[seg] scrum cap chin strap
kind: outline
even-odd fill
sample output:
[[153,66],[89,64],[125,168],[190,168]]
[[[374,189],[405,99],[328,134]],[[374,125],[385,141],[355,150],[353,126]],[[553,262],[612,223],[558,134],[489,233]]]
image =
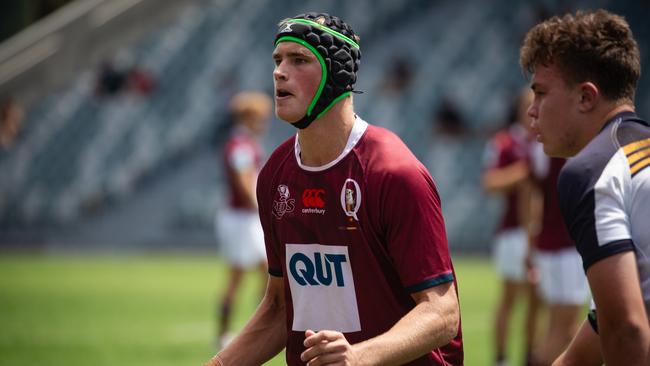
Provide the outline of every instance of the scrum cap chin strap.
[[348,96],[353,91],[361,56],[360,48],[356,41],[357,37],[349,26],[336,17],[325,14],[308,13],[300,15],[282,22],[275,38],[275,45],[284,42],[294,42],[300,44],[308,49],[317,57],[322,69],[322,77],[315,95],[307,109],[306,114],[299,121],[292,123],[297,128],[304,129],[334,106],[340,100]]

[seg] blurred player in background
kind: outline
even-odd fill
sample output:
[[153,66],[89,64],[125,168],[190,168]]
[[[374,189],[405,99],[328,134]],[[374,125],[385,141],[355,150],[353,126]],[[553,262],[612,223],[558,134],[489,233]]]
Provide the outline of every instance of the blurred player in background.
[[24,114],[23,108],[17,103],[15,99],[10,96],[0,99],[0,150],[8,150],[12,148],[21,131]]
[[531,140],[529,131],[530,119],[526,114],[527,108],[532,100],[532,93],[528,89],[519,95],[516,102],[514,117],[509,127],[497,133],[488,144],[485,157],[486,167],[483,177],[483,187],[487,192],[503,194],[505,198],[505,210],[495,238],[493,252],[496,269],[502,280],[501,290],[495,316],[495,365],[501,366],[508,364],[506,360],[509,324],[513,313],[514,305],[518,297],[526,297],[528,301],[525,322],[525,347],[527,358],[531,357],[534,342],[538,304],[533,273],[529,274],[525,262],[529,241],[528,225],[530,204],[530,190],[527,180],[529,172],[528,165],[528,153]]
[[265,297],[250,321],[234,341],[210,361],[210,365],[260,365],[285,348],[287,365],[399,365],[463,365],[459,308],[454,272],[449,253],[439,199],[432,179],[424,167],[395,135],[387,130],[370,125],[354,113],[352,95],[360,60],[359,39],[348,25],[338,18],[327,14],[308,13],[283,21],[276,36],[273,56],[276,115],[299,129],[297,134],[276,149],[260,174],[257,194],[267,250],[270,274]]
[[232,305],[246,269],[254,267],[258,268],[265,283],[267,270],[263,234],[258,214],[255,194],[257,178],[262,165],[262,150],[258,139],[264,132],[271,112],[272,104],[270,97],[263,93],[250,91],[237,94],[231,99],[230,109],[234,123],[231,135],[224,145],[223,160],[230,195],[229,206],[216,216],[215,229],[221,253],[230,267],[229,280],[226,291],[222,298],[219,312],[218,345],[220,349],[233,337],[229,334]]
[[583,307],[589,296],[589,292],[586,278],[582,270],[580,257],[562,219],[557,190],[557,179],[566,159],[546,157],[540,144],[535,142],[531,145],[530,164],[532,179],[535,187],[533,196],[540,204],[531,204],[531,219],[536,222],[535,227],[539,229],[532,239],[534,243],[534,256],[532,256],[538,270],[539,277],[538,290],[548,309],[546,333],[536,353],[536,365],[550,365],[569,344],[580,323],[580,315]]
[[533,27],[526,36],[520,52],[520,63],[523,69],[532,75],[531,86],[536,95],[528,113],[533,119],[533,129],[548,156],[571,157],[562,169],[558,182],[558,190],[563,218],[581,256],[595,305],[595,311],[582,326],[568,349],[553,365],[621,365],[650,365],[650,329],[647,312],[650,305],[650,125],[634,114],[634,94],[640,74],[640,57],[638,47],[627,22],[621,17],[602,10],[592,12],[580,12],[551,18]]

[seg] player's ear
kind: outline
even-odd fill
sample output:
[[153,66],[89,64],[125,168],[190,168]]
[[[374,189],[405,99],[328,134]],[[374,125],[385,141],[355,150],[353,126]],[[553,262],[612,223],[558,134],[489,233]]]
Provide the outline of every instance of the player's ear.
[[590,82],[584,82],[579,84],[579,95],[580,99],[578,108],[580,112],[585,113],[592,111],[596,107],[600,100],[601,96],[600,91],[594,83]]

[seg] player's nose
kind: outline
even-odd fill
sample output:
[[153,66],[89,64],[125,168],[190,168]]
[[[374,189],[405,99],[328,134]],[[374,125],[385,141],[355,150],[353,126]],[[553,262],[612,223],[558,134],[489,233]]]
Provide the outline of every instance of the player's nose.
[[274,81],[275,80],[287,80],[287,75],[284,69],[283,64],[281,61],[274,69],[273,74]]
[[534,120],[538,118],[538,111],[536,106],[535,103],[531,103],[527,110],[527,115],[530,117]]

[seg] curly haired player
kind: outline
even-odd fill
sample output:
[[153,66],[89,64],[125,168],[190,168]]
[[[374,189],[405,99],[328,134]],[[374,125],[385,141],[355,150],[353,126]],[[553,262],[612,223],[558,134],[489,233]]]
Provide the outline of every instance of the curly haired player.
[[531,87],[536,96],[528,112],[533,119],[532,127],[548,156],[571,157],[561,170],[558,182],[560,206],[564,220],[581,256],[595,305],[595,311],[583,325],[567,350],[553,365],[622,365],[650,365],[650,327],[648,323],[648,310],[650,306],[650,228],[650,125],[635,114],[634,95],[640,72],[640,57],[638,47],[627,22],[621,17],[603,10],[550,18],[532,28],[526,36],[519,55],[522,68],[532,74]]

